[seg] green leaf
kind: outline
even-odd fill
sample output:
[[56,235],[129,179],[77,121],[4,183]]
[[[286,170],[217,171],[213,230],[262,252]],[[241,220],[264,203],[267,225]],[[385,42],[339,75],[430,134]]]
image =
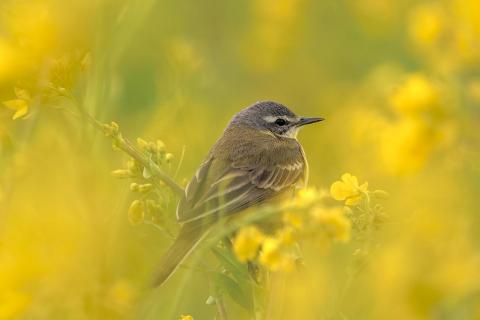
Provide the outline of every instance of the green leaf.
[[247,290],[251,287],[250,286],[244,287],[240,286],[235,280],[228,276],[224,274],[216,272],[212,272],[212,278],[217,286],[224,292],[226,292],[236,303],[250,312],[253,313],[253,308],[254,304],[251,290]]
[[226,249],[216,248],[212,248],[213,253],[225,269],[229,272],[239,281],[244,281],[246,280],[251,281],[251,278],[248,272],[246,265],[238,261],[231,251]]

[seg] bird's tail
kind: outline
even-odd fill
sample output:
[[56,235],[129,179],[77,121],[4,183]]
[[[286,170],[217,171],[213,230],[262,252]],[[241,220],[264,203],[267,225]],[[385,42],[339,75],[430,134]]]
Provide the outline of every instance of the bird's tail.
[[153,286],[160,286],[171,276],[180,264],[184,261],[200,242],[208,232],[204,226],[198,223],[194,222],[185,224],[181,229],[175,241],[161,259],[159,270],[156,275],[153,282]]

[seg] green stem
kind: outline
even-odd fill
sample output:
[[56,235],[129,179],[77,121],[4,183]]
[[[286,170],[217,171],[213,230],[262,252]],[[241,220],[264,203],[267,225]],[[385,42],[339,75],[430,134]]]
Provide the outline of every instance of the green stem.
[[[156,164],[149,160],[145,155],[135,148],[133,144],[126,138],[125,138],[119,133],[116,134],[112,135],[112,137],[115,141],[117,147],[126,153],[138,162],[143,166],[149,170],[153,178],[157,178],[158,180],[153,180],[156,187],[160,187],[159,180],[160,180],[168,186],[173,192],[179,196],[184,196],[184,189],[178,184],[168,175]],[[105,133],[105,129],[104,125],[94,118],[83,109],[84,108],[78,108],[84,117],[88,119],[93,126]]]

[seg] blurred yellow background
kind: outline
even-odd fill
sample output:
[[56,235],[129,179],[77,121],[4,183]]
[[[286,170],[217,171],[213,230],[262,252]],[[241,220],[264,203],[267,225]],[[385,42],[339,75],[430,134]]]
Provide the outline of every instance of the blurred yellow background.
[[[361,272],[342,291],[356,242],[340,243],[325,252],[312,245],[305,244],[306,273],[285,275],[284,288],[273,295],[283,319],[480,319],[480,222],[478,198],[480,186],[480,1],[474,0],[415,1],[411,0],[318,1],[304,0],[195,1],[173,0],[112,1],[2,0],[0,7],[0,101],[4,102],[0,108],[0,319],[176,319],[189,313],[194,319],[213,319],[216,310],[204,302],[210,294],[204,277],[192,277],[186,285],[177,274],[162,288],[146,293],[144,286],[171,240],[149,223],[133,225],[126,212],[135,196],[125,182],[112,179],[110,171],[123,166],[128,157],[112,150],[110,141],[57,97],[66,91],[92,115],[102,122],[117,121],[126,137],[162,140],[173,157],[170,172],[173,176],[182,158],[176,179],[181,183],[190,178],[233,114],[257,100],[276,100],[302,115],[326,117],[326,122],[305,129],[299,136],[310,162],[310,185],[326,190],[346,171],[375,188],[387,190],[391,197],[383,203],[389,218],[375,234],[375,243]],[[227,300],[231,319],[249,319],[246,313]],[[163,211],[173,217],[176,203],[165,203]]]

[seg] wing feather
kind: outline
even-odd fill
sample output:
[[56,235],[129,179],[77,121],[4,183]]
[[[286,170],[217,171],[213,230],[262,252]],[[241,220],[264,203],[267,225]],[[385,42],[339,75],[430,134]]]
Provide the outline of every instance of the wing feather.
[[259,204],[288,190],[304,178],[306,166],[302,151],[298,150],[300,157],[285,157],[286,160],[276,163],[256,162],[248,166],[242,157],[241,162],[218,158],[212,156],[205,161],[187,186],[185,196],[181,199],[177,208],[177,219],[181,222],[190,222],[209,215],[216,218],[237,212],[251,206]]

